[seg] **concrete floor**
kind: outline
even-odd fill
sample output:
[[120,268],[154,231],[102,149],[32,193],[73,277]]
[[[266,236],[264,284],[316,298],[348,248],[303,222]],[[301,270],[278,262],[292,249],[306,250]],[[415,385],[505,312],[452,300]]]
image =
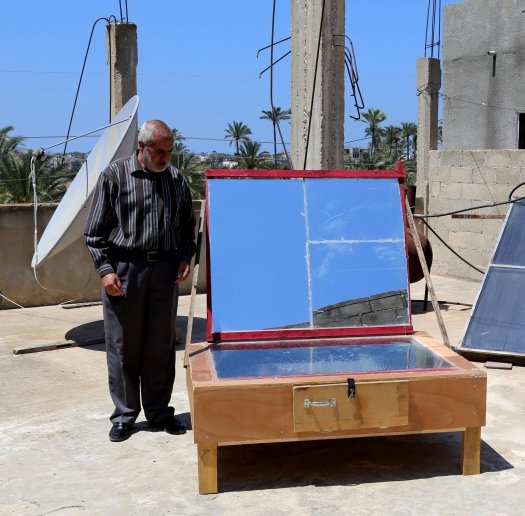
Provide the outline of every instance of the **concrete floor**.
[[[111,443],[108,439],[111,404],[107,387],[104,345],[67,348],[15,355],[12,350],[70,340],[93,339],[102,336],[101,306],[68,309],[52,306],[0,311],[0,514],[22,515],[75,514],[188,515],[361,515],[418,515],[523,514],[525,502],[525,368],[515,366],[512,370],[486,369],[488,376],[487,426],[482,430],[481,475],[463,477],[460,473],[460,434],[454,433],[257,445],[219,448],[219,495],[197,495],[197,455],[191,431],[181,437],[153,431],[139,418],[135,433],[124,443]],[[461,339],[470,310],[460,303],[472,303],[479,287],[477,283],[434,277],[434,287],[442,304],[445,323],[452,345]],[[412,286],[414,327],[442,340],[430,303],[428,312],[422,314],[423,282]],[[172,401],[183,420],[190,425],[181,345],[179,349],[176,383]],[[202,340],[205,328],[205,296],[198,296],[193,341]],[[180,327],[185,328],[190,298],[184,296],[180,303]]]

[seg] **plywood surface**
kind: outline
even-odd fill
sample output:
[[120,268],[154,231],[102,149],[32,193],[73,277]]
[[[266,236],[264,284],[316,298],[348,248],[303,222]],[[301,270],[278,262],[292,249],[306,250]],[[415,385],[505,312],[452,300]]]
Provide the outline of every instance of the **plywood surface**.
[[[259,378],[216,381],[205,343],[191,346],[190,366],[187,370],[195,443],[269,442],[284,440],[397,433],[415,433],[479,427],[485,425],[486,401],[486,373],[430,337],[420,334],[415,336],[428,347],[454,364],[458,368],[444,371],[408,371],[381,373],[366,373],[354,375],[358,393],[366,393],[366,410],[354,409],[334,417],[338,424],[328,424],[323,418],[320,424],[302,420],[296,407],[299,398],[294,401],[294,392],[306,392],[310,389],[334,389],[334,396],[347,391],[346,375],[309,376],[282,378]],[[383,403],[383,398],[391,401]]]
[[316,431],[324,433],[336,430],[356,429],[387,428],[405,426],[409,423],[409,381],[400,381],[360,383],[353,394],[349,397],[348,385],[342,384],[315,385],[297,386],[293,388],[293,408],[294,428],[295,432]]

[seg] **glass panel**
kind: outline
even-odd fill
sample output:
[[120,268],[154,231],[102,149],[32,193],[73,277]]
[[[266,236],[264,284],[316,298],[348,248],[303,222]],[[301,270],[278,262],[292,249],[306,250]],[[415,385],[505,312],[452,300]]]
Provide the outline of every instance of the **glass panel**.
[[271,347],[265,346],[218,346],[211,349],[211,355],[215,368],[217,379],[301,376],[302,375],[347,374],[371,372],[440,369],[454,369],[453,365],[417,341],[410,339],[389,339],[372,342],[363,340],[350,343],[326,343],[316,346],[306,343],[297,343],[292,346],[288,343]]
[[471,349],[517,353],[525,353],[525,304],[523,300],[523,294],[525,287],[525,270],[520,268],[511,268],[495,266],[491,266],[487,273],[464,338],[461,347]]
[[408,281],[403,221],[398,180],[389,178],[367,179],[348,178],[282,179],[208,178],[208,199],[212,309],[212,332],[302,328],[377,326],[409,324]]
[[523,222],[525,219],[525,202],[521,201],[516,203],[512,206],[494,256],[493,263],[504,265],[514,265],[525,266],[525,225]]

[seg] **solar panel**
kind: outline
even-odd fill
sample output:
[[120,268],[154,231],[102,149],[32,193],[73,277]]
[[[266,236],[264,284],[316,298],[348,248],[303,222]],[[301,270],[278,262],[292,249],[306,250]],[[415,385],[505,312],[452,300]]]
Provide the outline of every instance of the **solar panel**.
[[469,320],[464,337],[457,351],[464,355],[496,356],[512,358],[516,361],[525,358],[525,304],[523,300],[525,285],[525,201],[517,201],[511,206],[505,221],[492,259],[487,269]]

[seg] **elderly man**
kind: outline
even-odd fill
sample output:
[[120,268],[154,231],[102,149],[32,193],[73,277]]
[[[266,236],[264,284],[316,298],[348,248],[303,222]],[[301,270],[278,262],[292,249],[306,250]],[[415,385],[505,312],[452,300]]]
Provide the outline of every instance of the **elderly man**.
[[112,425],[109,435],[110,441],[123,441],[131,435],[133,425],[141,410],[141,398],[145,416],[151,427],[173,434],[185,434],[186,428],[174,415],[174,409],[169,406],[175,375],[174,333],[178,294],[178,284],[189,275],[191,257],[195,251],[194,233],[195,221],[188,184],[180,172],[169,163],[173,148],[173,134],[169,127],[161,120],[149,120],[142,125],[138,137],[138,149],[134,155],[113,162],[100,176],[85,230],[85,242],[102,281],[102,297],[110,392],[115,408],[110,418]]

